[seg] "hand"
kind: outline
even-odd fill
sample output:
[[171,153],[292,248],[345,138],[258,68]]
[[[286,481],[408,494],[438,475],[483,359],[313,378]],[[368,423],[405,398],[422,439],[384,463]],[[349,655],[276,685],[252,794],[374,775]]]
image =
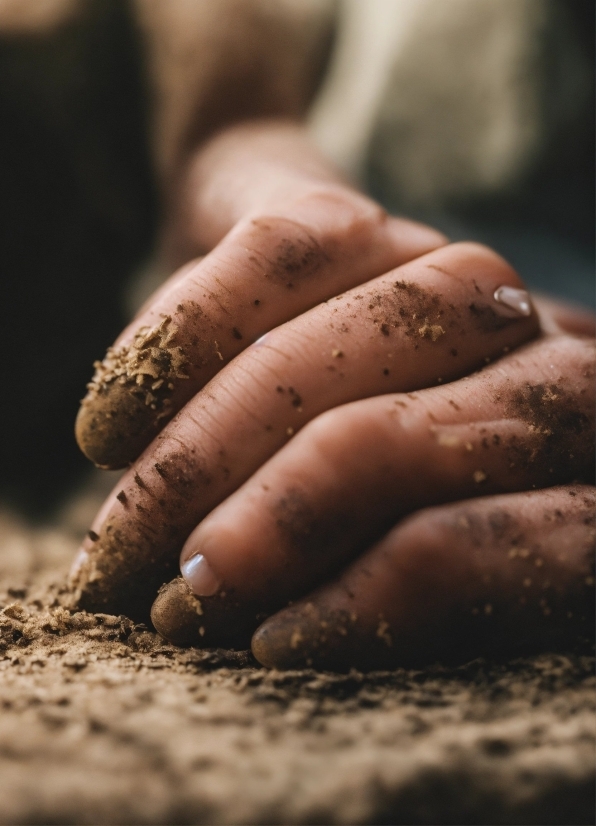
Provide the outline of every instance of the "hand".
[[[437,251],[311,310],[283,325],[241,355],[187,405],[125,477],[97,517],[74,577],[80,606],[142,615],[160,582],[172,571],[176,552],[196,524],[279,451],[273,462],[285,455],[294,442],[280,449],[305,423],[339,404],[384,393],[422,388],[463,375],[536,335],[537,319],[493,299],[496,287],[522,287],[514,273],[497,256],[475,245],[457,245]],[[201,530],[213,517],[206,519],[183,550],[189,580],[201,578],[216,595],[197,601],[179,580],[163,591],[152,612],[157,628],[173,640],[194,644],[243,643],[261,618],[330,577],[389,528],[390,518],[365,511],[353,536],[339,556],[328,543],[318,568],[309,559],[306,571],[285,571],[282,588],[266,547],[257,568],[271,587],[263,588],[254,570],[246,572],[239,587],[222,563],[214,562],[207,551],[197,566]],[[101,423],[99,449],[126,446],[126,433],[117,424],[133,409],[126,397],[135,394],[126,374],[120,391],[114,378],[92,392],[78,424]],[[431,478],[423,478],[424,495],[393,510],[393,519],[424,505],[490,490],[477,473],[475,486],[466,494],[456,485],[449,495],[441,494]],[[152,432],[156,432],[186,393],[195,393],[210,374],[208,369],[186,380],[175,376],[168,406],[153,411]],[[164,289],[144,315],[158,319],[161,306],[175,306],[174,298],[182,288],[204,289],[185,269]],[[255,652],[265,662],[284,664],[283,644],[267,645],[274,617],[255,640]],[[357,441],[338,440],[338,450],[375,474],[372,451],[363,458]],[[193,345],[197,319],[189,319],[167,344],[181,358],[179,339]],[[240,559],[253,557],[231,543],[231,570],[242,570]],[[354,636],[367,640],[367,631],[358,626],[348,649],[355,664],[358,659]],[[312,209],[321,190],[290,201]],[[297,468],[297,479],[312,465],[306,450]],[[218,238],[208,220],[190,226],[202,226],[203,237]],[[227,270],[236,301],[241,294],[233,268]],[[304,447],[304,436],[326,419],[321,416],[294,441]],[[235,495],[214,512],[234,513]],[[322,215],[313,209],[312,234],[320,231]],[[514,473],[500,489],[515,490],[520,481]],[[396,661],[406,656],[404,646],[389,653]],[[238,318],[245,318],[247,302],[237,302]],[[554,475],[540,485],[559,480],[564,469],[557,468]],[[297,654],[312,661],[308,643]],[[341,660],[341,646],[332,645],[338,664]],[[326,260],[322,278],[335,269]],[[280,502],[288,499],[278,487],[274,492]],[[348,248],[354,237],[345,232],[343,241]],[[298,191],[295,179],[288,185],[292,194]],[[258,523],[260,508],[249,514]],[[219,274],[205,268],[206,278]],[[234,247],[240,258],[247,251]],[[536,499],[531,512],[539,512]]]
[[[229,496],[311,420],[347,402],[386,393],[411,391],[463,376],[536,335],[539,321],[529,305],[513,307],[494,299],[496,290],[506,288],[516,297],[528,298],[511,268],[491,251],[473,244],[458,244],[439,249],[316,307],[281,326],[244,351],[186,405],[124,477],[102,509],[85,544],[83,562],[75,576],[81,606],[97,610],[141,612],[173,566],[178,550],[196,525]],[[344,443],[341,449],[365,466],[370,457]]]
[[153,623],[165,637],[184,644],[233,640],[249,617],[256,626],[258,611],[268,614],[298,597],[300,601],[269,618],[253,637],[253,652],[266,666],[379,667],[476,656],[504,649],[509,653],[533,646],[576,642],[580,634],[590,636],[593,617],[594,488],[578,485],[515,493],[574,479],[591,479],[593,472],[594,342],[561,335],[535,342],[469,378],[416,393],[381,396],[335,408],[314,421],[196,527],[182,551],[182,569],[198,601],[181,579],[163,589],[153,608]]

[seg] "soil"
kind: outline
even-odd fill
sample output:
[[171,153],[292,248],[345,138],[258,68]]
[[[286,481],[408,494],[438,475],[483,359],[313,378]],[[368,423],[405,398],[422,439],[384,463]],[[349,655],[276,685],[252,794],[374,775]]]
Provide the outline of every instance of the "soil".
[[587,656],[552,654],[502,663],[478,660],[458,668],[339,675],[306,670],[279,673],[259,667],[248,652],[175,648],[127,617],[67,611],[59,602],[61,580],[103,491],[90,489],[62,514],[57,525],[32,528],[6,512],[0,515],[0,706],[0,822],[9,824],[322,823],[483,824],[512,823],[594,823],[594,660]]
[[[88,393],[82,404],[76,426],[77,439],[83,452],[101,468],[122,468],[146,446],[148,432],[153,433],[161,420],[171,417],[173,410],[171,398],[176,383],[189,378],[186,372],[188,362],[182,347],[173,345],[178,328],[166,314],[155,328],[140,327],[131,344],[108,348],[104,360],[94,362],[95,374],[87,387]],[[123,455],[121,445],[128,442],[133,453]]]

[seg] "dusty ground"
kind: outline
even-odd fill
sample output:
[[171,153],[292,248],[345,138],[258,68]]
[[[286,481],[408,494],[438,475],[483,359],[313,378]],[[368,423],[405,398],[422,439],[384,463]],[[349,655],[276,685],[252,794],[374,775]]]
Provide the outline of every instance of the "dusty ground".
[[594,662],[592,657],[549,655],[502,664],[476,661],[458,669],[335,675],[307,671],[280,673],[258,668],[247,653],[177,649],[123,617],[68,613],[57,603],[55,582],[59,582],[101,491],[91,492],[62,515],[60,529],[30,529],[8,514],[0,515],[0,789],[0,822],[9,824],[336,823],[468,824],[501,823],[571,824],[594,823]]

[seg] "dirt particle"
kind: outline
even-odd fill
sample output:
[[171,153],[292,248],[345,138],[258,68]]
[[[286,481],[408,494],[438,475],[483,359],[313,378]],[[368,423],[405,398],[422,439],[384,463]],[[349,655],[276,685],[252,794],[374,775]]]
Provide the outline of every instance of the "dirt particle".
[[238,340],[242,340],[243,336],[239,329],[237,327],[233,327],[232,330],[232,334],[234,338]]
[[90,529],[87,533],[87,534],[89,538],[92,542],[97,542],[100,538],[98,534],[94,531]]
[[156,462],[154,465],[154,467],[157,473],[163,478],[167,478],[167,474],[164,468],[160,463]]
[[143,397],[147,406],[156,405],[156,409],[164,405],[168,391],[175,380],[185,380],[189,378],[187,373],[188,361],[182,347],[173,345],[178,331],[177,325],[172,322],[171,316],[166,315],[159,324],[152,328],[141,327],[135,335],[132,344],[114,348],[109,348],[104,359],[94,363],[95,375],[87,387],[92,398],[105,391],[112,384],[117,383],[128,386]]
[[140,476],[136,471],[134,475],[134,480],[137,486],[143,490],[147,490],[147,486],[146,485]]
[[487,474],[482,470],[479,469],[473,472],[473,479],[476,484],[479,484],[485,482],[487,478]]
[[450,448],[458,448],[461,444],[461,440],[457,436],[449,434],[443,433],[439,433],[437,437],[437,441],[440,446]]
[[420,327],[418,329],[418,335],[423,338],[428,338],[435,342],[446,333],[441,325],[433,324],[429,324],[427,319],[425,319],[425,323]]
[[380,620],[379,624],[375,632],[377,637],[383,640],[388,647],[391,647],[393,642],[392,637],[390,633],[390,627],[388,623],[384,620]]

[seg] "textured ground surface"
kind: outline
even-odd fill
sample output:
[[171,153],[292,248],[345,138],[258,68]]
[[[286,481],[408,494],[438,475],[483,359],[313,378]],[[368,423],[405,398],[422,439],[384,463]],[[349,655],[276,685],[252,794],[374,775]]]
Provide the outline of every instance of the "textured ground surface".
[[30,530],[8,515],[0,516],[0,822],[9,824],[334,823],[538,823],[593,823],[595,698],[592,657],[549,655],[502,664],[477,661],[459,669],[340,675],[311,672],[267,672],[242,653],[176,649],[123,617],[68,613],[55,601],[56,587],[76,545],[75,538],[95,504],[93,497],[63,515],[64,530]]

